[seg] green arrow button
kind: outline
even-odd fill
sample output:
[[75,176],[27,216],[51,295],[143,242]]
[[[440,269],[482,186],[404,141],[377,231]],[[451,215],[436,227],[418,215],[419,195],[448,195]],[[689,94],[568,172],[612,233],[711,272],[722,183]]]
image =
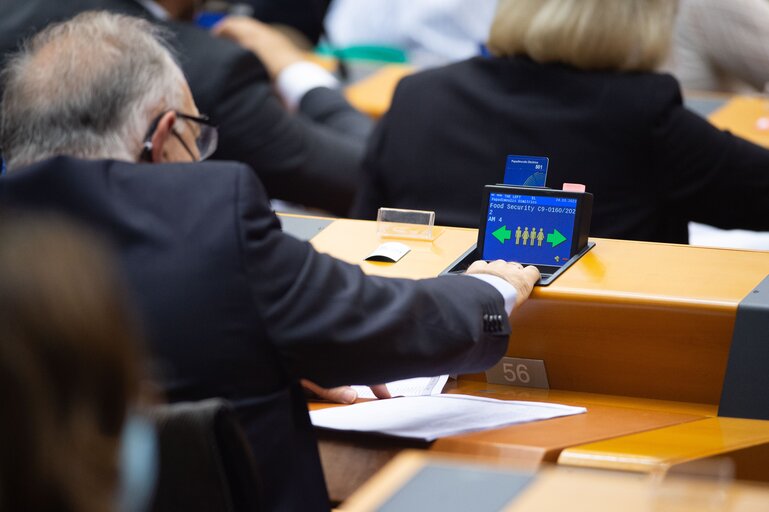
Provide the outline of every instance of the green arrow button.
[[552,244],[553,248],[557,246],[566,241],[566,237],[565,237],[555,228],[553,232],[547,235],[547,242]]
[[493,232],[492,235],[500,241],[500,243],[504,244],[504,242],[511,239],[511,231],[506,228],[506,226],[502,226]]

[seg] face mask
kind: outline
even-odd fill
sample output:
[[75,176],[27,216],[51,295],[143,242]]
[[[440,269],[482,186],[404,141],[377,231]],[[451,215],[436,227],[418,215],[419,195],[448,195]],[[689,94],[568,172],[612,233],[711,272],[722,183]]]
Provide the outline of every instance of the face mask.
[[149,510],[158,476],[159,452],[157,435],[154,425],[147,419],[132,413],[125,422],[121,436],[119,459],[119,467],[120,473],[117,500],[117,511],[122,512],[144,512]]

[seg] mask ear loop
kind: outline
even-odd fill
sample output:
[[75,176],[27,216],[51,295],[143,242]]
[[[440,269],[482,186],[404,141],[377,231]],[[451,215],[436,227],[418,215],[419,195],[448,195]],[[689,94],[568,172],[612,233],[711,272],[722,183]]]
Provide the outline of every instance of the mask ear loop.
[[152,138],[158,126],[161,119],[167,112],[163,112],[153,120],[145,136],[144,141],[142,146],[142,150],[139,157],[141,161],[152,163],[153,159],[152,153],[153,149]]
[[151,141],[145,141],[143,145],[142,150],[140,154],[140,160],[144,162],[153,163],[152,150],[153,146]]

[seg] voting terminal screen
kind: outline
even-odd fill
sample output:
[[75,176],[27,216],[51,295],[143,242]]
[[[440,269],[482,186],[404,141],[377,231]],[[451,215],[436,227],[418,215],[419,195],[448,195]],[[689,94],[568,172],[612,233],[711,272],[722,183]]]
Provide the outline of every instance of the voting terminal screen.
[[499,259],[537,265],[562,266],[571,256],[577,207],[577,199],[573,198],[497,193],[490,193],[486,221],[482,259],[487,260]]

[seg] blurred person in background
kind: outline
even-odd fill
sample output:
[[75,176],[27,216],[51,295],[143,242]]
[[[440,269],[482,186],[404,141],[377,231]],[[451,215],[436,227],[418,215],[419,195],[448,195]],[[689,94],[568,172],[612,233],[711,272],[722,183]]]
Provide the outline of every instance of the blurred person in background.
[[769,229],[769,151],[721,130],[682,106],[680,86],[672,76],[654,72],[668,53],[677,3],[669,0],[500,0],[488,42],[493,58],[478,58],[408,76],[399,83],[390,110],[375,129],[364,162],[364,183],[353,214],[365,218],[375,218],[379,206],[436,211],[436,224],[477,227],[483,185],[503,182],[506,154],[548,157],[550,161],[546,185],[559,190],[564,183],[583,183],[594,196],[591,236],[687,244],[689,220],[724,228]]
[[509,262],[475,262],[465,274],[417,280],[366,276],[360,268],[315,251],[311,245],[283,233],[257,175],[246,164],[202,160],[214,150],[216,138],[197,108],[182,73],[164,43],[159,28],[142,19],[92,11],[43,30],[9,61],[0,117],[0,140],[10,171],[0,179],[0,203],[65,212],[103,234],[115,250],[139,309],[166,398],[172,402],[221,397],[230,400],[245,431],[264,484],[264,501],[269,510],[328,510],[329,504],[315,439],[300,379],[308,378],[320,385],[371,384],[418,376],[481,371],[495,364],[507,349],[512,309],[526,301],[540,275],[536,268]]
[[419,67],[437,66],[481,54],[481,46],[487,39],[497,0],[333,0],[325,22],[327,39],[337,49],[353,46],[382,46],[396,48],[405,52],[409,62]]
[[[155,443],[151,426],[135,418],[127,421],[129,409],[136,406],[139,396],[139,339],[125,300],[123,288],[105,248],[92,235],[57,217],[0,212],[0,408],[3,412],[0,424],[0,511],[106,512],[112,510],[135,512],[144,510],[152,491],[152,461],[129,460],[142,452],[140,444]],[[130,465],[144,472],[131,476]],[[127,484],[129,480],[143,482],[137,486]],[[120,458],[123,450],[129,457]]]
[[141,17],[163,25],[174,33],[173,45],[197,103],[219,129],[220,138],[216,158],[243,162],[257,170],[271,197],[325,210],[340,215],[347,214],[359,182],[359,166],[372,121],[349,105],[338,89],[338,81],[324,69],[306,60],[304,55],[286,38],[267,25],[253,21],[250,32],[257,31],[255,54],[226,39],[215,37],[190,21],[201,1],[196,0],[3,0],[0,19],[0,69],[10,52],[18,48],[25,37],[31,36],[52,22],[61,21],[88,10],[102,10]]
[[303,35],[309,45],[315,46],[318,42],[323,31],[323,25],[330,0],[239,0],[245,4],[251,6],[254,18],[262,22],[284,27],[289,27]]
[[742,92],[765,92],[769,76],[769,0],[681,0],[675,28],[671,56],[665,66],[680,82],[683,88],[699,91]]

